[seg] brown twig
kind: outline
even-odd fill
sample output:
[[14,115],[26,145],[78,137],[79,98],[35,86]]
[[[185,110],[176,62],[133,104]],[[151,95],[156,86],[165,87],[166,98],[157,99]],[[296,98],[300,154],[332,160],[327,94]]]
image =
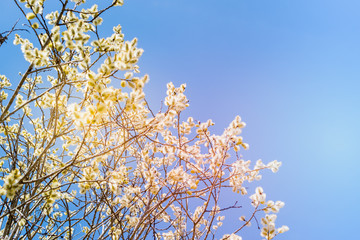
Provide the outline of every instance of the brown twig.
[[[0,33],[0,47],[5,41],[6,43],[6,41],[11,33],[15,31],[25,31],[29,32],[28,31],[27,29],[19,29],[21,28],[15,29],[15,27],[17,24],[19,20],[20,19],[18,19],[11,29],[11,30]],[[3,34],[6,34],[4,37]]]

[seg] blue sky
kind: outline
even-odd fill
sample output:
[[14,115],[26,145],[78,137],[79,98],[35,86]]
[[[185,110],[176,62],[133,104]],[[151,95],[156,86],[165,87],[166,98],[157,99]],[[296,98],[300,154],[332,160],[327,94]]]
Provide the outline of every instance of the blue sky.
[[[341,0],[225,0],[221,1],[207,0],[128,0],[122,8],[118,8],[104,17],[103,35],[108,35],[113,25],[122,24],[126,38],[139,37],[139,44],[145,51],[140,63],[140,71],[150,74],[150,81],[145,92],[156,110],[165,95],[167,81],[171,81],[178,85],[187,82],[187,95],[191,103],[187,114],[205,122],[210,117],[216,124],[213,131],[220,133],[236,115],[240,115],[247,124],[243,135],[251,149],[243,153],[245,159],[269,161],[276,159],[284,163],[277,174],[266,173],[260,183],[271,199],[284,201],[286,205],[278,215],[278,225],[287,224],[291,230],[278,238],[290,240],[311,239],[354,239],[357,234],[358,203],[360,199],[359,187],[360,165],[359,157],[360,115],[360,1]],[[25,64],[18,56],[17,47],[11,47],[11,40],[0,48],[0,74],[15,75]],[[20,15],[14,7],[11,0],[0,2],[0,32],[8,30]],[[257,232],[246,230],[243,235],[245,239],[261,239]]]

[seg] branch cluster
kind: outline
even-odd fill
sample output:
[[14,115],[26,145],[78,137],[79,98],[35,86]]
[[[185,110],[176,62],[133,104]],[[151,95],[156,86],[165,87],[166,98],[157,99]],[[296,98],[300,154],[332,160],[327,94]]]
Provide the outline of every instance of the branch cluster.
[[19,45],[29,66],[18,80],[10,80],[4,75],[0,76],[0,144],[1,149],[0,172],[0,238],[17,239],[143,239],[147,238],[166,239],[241,239],[237,232],[256,221],[256,216],[263,212],[261,236],[268,240],[289,229],[285,226],[275,229],[276,214],[284,204],[280,201],[268,201],[262,188],[258,187],[248,201],[245,197],[243,203],[251,202],[254,212],[247,217],[242,216],[230,234],[219,236],[219,229],[223,224],[227,210],[242,208],[237,204],[220,207],[221,193],[228,187],[232,189],[235,196],[247,195],[246,183],[261,179],[260,171],[267,169],[276,172],[282,163],[275,161],[265,164],[259,159],[253,168],[250,161],[244,161],[238,153],[249,147],[240,135],[245,124],[238,115],[219,136],[210,132],[213,121],[200,122],[190,118],[184,119],[181,114],[190,104],[185,94],[186,84],[176,87],[169,82],[164,102],[165,110],[154,113],[148,106],[143,89],[149,79],[149,75],[141,75],[137,64],[143,52],[137,45],[137,39],[125,40],[120,25],[113,28],[113,34],[106,38],[101,37],[98,30],[103,21],[101,16],[110,9],[123,4],[122,0],[111,1],[101,9],[96,4],[86,9],[85,0],[58,0],[59,10],[46,13],[45,0],[21,0],[15,2],[28,21],[36,40],[32,41],[15,34],[14,44]]

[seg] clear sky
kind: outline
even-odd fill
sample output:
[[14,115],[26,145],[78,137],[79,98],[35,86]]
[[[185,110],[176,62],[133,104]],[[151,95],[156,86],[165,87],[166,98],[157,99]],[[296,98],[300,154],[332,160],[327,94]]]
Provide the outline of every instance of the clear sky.
[[[277,239],[282,240],[355,239],[358,235],[358,222],[360,195],[360,140],[360,13],[360,1],[356,0],[199,0],[128,0],[124,6],[113,11],[104,17],[103,35],[108,35],[114,25],[121,24],[127,40],[138,36],[139,44],[145,51],[139,66],[142,73],[150,74],[150,82],[146,88],[146,93],[155,109],[165,95],[167,82],[171,81],[178,85],[186,82],[190,107],[186,113],[202,121],[211,118],[216,124],[213,131],[220,133],[236,115],[240,115],[247,124],[243,135],[251,150],[243,153],[245,159],[269,161],[276,159],[284,163],[277,174],[266,173],[260,183],[271,199],[284,201],[287,205],[279,212],[278,225],[287,224],[291,230]],[[12,39],[0,48],[0,73],[15,76],[26,63],[18,58],[18,47],[11,47]],[[1,0],[0,5],[0,32],[8,30],[19,17],[19,11],[15,9],[11,0]],[[261,239],[257,232],[247,230],[243,233],[244,239]]]

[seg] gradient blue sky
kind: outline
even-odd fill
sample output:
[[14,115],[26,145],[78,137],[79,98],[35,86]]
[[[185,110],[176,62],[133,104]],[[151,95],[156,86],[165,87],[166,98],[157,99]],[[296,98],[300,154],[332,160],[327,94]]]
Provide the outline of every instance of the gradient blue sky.
[[[271,199],[285,201],[286,205],[278,215],[278,225],[287,224],[291,230],[277,239],[282,240],[319,239],[355,239],[358,234],[358,222],[360,195],[360,163],[359,158],[360,108],[360,0],[239,0],[128,0],[125,5],[104,16],[103,35],[109,34],[113,25],[122,24],[126,38],[139,37],[139,47],[144,48],[145,52],[140,63],[142,73],[150,73],[151,80],[146,89],[147,96],[156,110],[165,95],[166,83],[172,80],[176,85],[187,83],[187,95],[191,102],[187,114],[203,121],[211,117],[216,124],[213,131],[220,133],[236,115],[240,115],[247,124],[243,137],[250,145],[250,150],[243,153],[245,159],[269,161],[276,159],[284,163],[278,174],[266,173],[260,183]],[[18,71],[23,71],[20,67],[28,65],[19,58],[17,47],[11,47],[11,40],[0,48],[0,73],[15,77]],[[0,3],[0,32],[8,30],[19,16],[19,11],[13,8],[13,1],[5,0]],[[257,233],[247,230],[242,235],[248,239],[260,239]]]

